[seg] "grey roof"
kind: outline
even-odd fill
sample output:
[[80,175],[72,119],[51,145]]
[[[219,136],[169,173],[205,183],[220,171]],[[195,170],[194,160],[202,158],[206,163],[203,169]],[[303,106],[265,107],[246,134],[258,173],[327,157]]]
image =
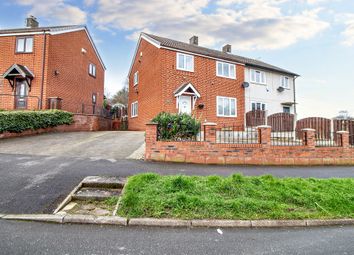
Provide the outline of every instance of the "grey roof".
[[172,48],[177,50],[181,50],[198,54],[229,61],[236,62],[249,66],[261,68],[295,76],[300,76],[297,74],[292,72],[275,66],[261,61],[232,54],[226,53],[220,51],[199,46],[170,39],[150,34],[142,33],[159,42],[162,46]]
[[[6,78],[8,76],[14,76],[21,75],[24,79],[25,77],[34,78],[34,76],[32,72],[25,66],[18,64],[14,64],[3,74],[4,78]],[[13,73],[11,72],[15,71],[18,73]]]
[[20,33],[39,32],[49,31],[52,32],[57,32],[75,29],[81,28],[85,28],[85,26],[83,25],[68,25],[66,26],[50,26],[46,27],[28,28],[24,28],[6,29],[0,30],[0,34],[13,34]]

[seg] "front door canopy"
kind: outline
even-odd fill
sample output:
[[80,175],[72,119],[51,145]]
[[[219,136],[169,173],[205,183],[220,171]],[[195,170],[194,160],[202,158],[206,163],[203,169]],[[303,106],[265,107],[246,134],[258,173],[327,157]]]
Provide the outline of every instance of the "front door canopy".
[[194,109],[197,98],[200,98],[200,94],[191,83],[187,83],[182,85],[174,91],[174,95],[176,98],[176,108],[180,110],[178,111],[181,111],[181,109],[179,109],[181,105],[180,104],[180,99],[183,97],[187,96],[191,97],[192,101],[192,108]]
[[13,64],[3,75],[3,77],[9,81],[12,88],[13,90],[14,88],[14,80],[20,78],[20,79],[24,79],[29,87],[30,89],[31,87],[31,81],[33,80],[34,76],[34,75],[28,68],[28,67],[18,64]]

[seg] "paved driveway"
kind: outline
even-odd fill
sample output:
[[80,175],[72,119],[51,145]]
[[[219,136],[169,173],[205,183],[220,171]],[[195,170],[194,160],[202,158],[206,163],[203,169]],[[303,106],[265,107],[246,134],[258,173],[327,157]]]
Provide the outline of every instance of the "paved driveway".
[[60,156],[78,157],[82,158],[103,159],[114,161],[118,159],[123,159],[129,157],[143,145],[144,141],[144,132],[118,131],[104,131],[100,132],[81,132],[59,133],[49,133],[36,136],[15,138],[0,140],[0,153],[14,154],[31,155]]

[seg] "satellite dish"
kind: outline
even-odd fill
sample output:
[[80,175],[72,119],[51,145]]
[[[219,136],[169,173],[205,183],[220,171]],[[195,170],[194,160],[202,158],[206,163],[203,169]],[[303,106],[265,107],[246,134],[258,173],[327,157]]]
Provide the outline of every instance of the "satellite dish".
[[242,85],[243,88],[245,88],[249,87],[249,83],[247,82],[243,82]]
[[278,92],[283,92],[284,90],[284,88],[282,87],[278,87],[277,91],[278,89]]

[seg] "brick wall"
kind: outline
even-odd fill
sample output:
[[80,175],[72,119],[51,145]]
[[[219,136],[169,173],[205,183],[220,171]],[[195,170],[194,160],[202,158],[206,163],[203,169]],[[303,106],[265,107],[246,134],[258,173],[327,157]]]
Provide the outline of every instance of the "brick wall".
[[92,115],[74,114],[74,122],[69,125],[60,125],[60,126],[41,129],[35,130],[27,130],[23,132],[19,133],[11,133],[7,132],[3,133],[0,133],[0,139],[35,135],[43,133],[54,132],[77,132],[92,131],[96,131],[111,130],[112,120],[97,116]]
[[[211,121],[216,122],[221,126],[224,124],[234,124],[241,127],[244,123],[245,103],[245,95],[244,90],[241,85],[244,81],[244,65],[236,65],[236,80],[216,76],[216,60],[194,55],[194,72],[181,71],[176,69],[176,51],[161,48],[159,49],[142,39],[136,54],[129,77],[129,103],[128,107],[129,123],[129,130],[145,130],[145,124],[162,111],[177,113],[176,100],[174,92],[177,88],[186,83],[190,83],[197,89],[201,96],[197,101],[193,113],[194,116],[202,121]],[[237,117],[226,118],[222,117],[217,117],[216,98],[218,96],[233,97],[237,99]],[[138,117],[131,118],[131,103],[138,100]],[[133,86],[134,74],[137,70],[139,73],[139,85]],[[204,108],[200,110],[197,106],[204,103]]]
[[314,140],[315,130],[304,130],[306,139],[304,141],[302,146],[272,146],[270,143],[270,127],[259,127],[259,144],[216,144],[211,137],[215,137],[215,131],[213,127],[206,127],[206,142],[170,142],[158,141],[156,136],[157,126],[154,124],[148,124],[146,128],[146,144],[145,159],[153,161],[180,162],[206,164],[224,164],[247,165],[311,165],[354,165],[354,148],[349,147],[348,132],[339,132],[338,135],[341,140],[341,147],[315,147]]

